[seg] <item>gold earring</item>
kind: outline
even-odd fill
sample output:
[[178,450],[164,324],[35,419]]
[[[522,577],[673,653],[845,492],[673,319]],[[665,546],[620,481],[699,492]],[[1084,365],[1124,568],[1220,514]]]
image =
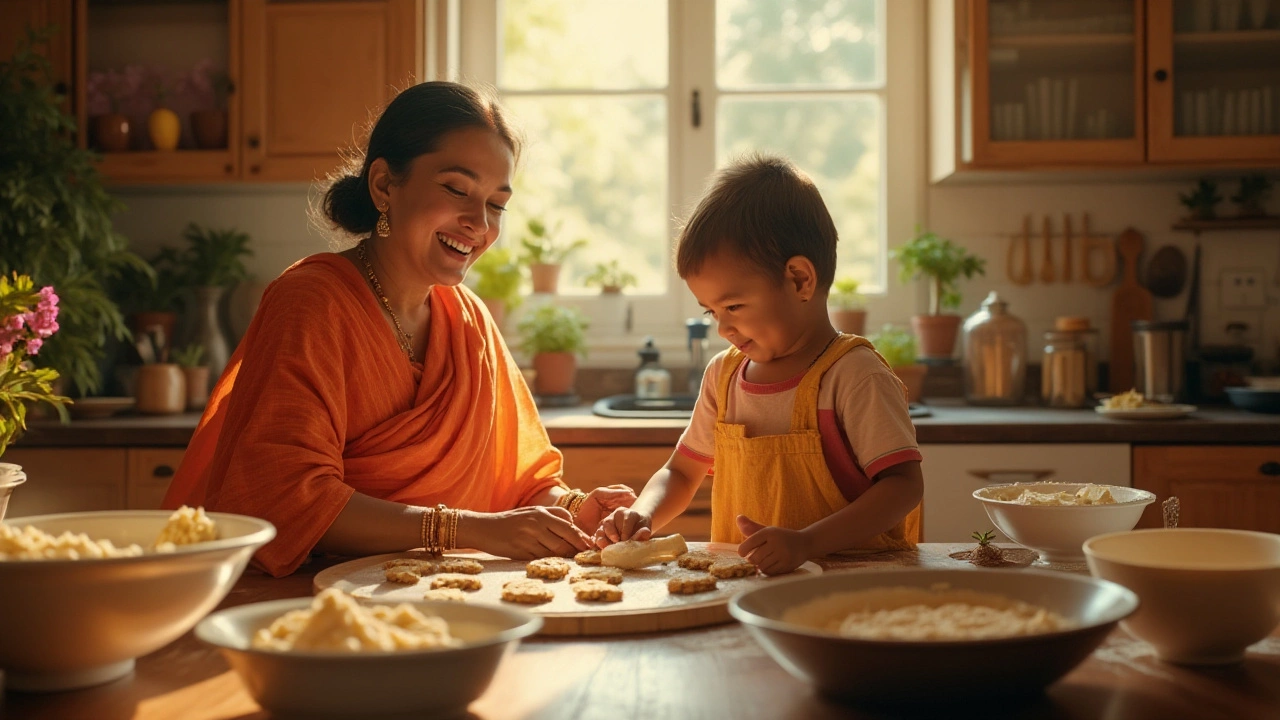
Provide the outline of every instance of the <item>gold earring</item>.
[[388,237],[390,233],[390,226],[388,217],[385,209],[381,209],[376,225],[375,231],[378,237]]

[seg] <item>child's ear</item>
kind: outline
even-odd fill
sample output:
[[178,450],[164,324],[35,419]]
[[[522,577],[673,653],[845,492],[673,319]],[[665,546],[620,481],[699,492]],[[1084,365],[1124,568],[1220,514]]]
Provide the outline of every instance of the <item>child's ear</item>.
[[806,302],[816,295],[817,287],[816,268],[810,259],[804,256],[797,255],[788,259],[784,272],[784,281],[788,287],[793,288],[801,302]]

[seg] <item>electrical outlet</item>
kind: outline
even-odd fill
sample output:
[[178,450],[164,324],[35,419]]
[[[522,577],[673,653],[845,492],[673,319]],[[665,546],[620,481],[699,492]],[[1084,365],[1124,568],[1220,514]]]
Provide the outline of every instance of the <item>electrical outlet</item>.
[[1266,282],[1265,271],[1260,269],[1228,269],[1222,271],[1220,278],[1220,305],[1222,309],[1257,309],[1266,307]]

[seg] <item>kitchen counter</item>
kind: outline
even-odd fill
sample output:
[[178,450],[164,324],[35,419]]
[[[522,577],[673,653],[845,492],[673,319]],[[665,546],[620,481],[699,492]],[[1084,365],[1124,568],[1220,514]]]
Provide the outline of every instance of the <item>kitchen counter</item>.
[[[578,638],[533,638],[505,659],[488,691],[469,708],[471,718],[711,718],[883,718],[886,712],[866,712],[824,701],[770,658],[741,625],[735,623],[672,633]],[[1242,665],[1198,670],[1158,663],[1149,647],[1117,628],[1098,650],[1043,695],[1018,702],[966,703],[965,716],[991,718],[1120,719],[1137,720],[1180,718],[1249,720],[1280,717],[1280,631],[1253,647]],[[139,659],[134,675],[107,685],[74,692],[43,694],[5,693],[0,715],[15,720],[78,718],[152,720],[198,720],[267,718],[217,651],[202,645],[189,633],[163,649]],[[327,564],[313,563],[292,576],[278,580],[252,570],[246,572],[220,607],[310,594],[312,577]],[[918,553],[890,552],[854,561],[819,561],[829,569],[887,566],[970,567],[946,556],[969,545],[923,544]]]
[[[1170,420],[1117,420],[1104,417],[1089,409],[1070,410],[1032,407],[990,408],[968,406],[957,400],[938,400],[927,403],[932,416],[915,419],[920,444],[976,443],[1273,444],[1280,443],[1280,415],[1257,414],[1221,406],[1207,406],[1185,418]],[[136,415],[97,420],[75,420],[65,426],[53,421],[33,421],[18,447],[129,446],[186,447],[200,416],[192,414],[153,417]],[[552,442],[558,445],[675,445],[687,422],[683,420],[603,418],[592,414],[589,406],[543,409],[542,416]]]

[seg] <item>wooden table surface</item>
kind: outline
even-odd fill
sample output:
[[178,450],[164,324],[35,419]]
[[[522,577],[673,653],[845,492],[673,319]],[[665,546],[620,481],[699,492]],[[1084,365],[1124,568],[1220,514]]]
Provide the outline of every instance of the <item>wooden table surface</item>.
[[[1243,664],[1224,668],[1193,670],[1157,662],[1150,648],[1118,628],[1092,656],[1039,697],[1015,702],[993,702],[989,708],[969,702],[958,716],[955,708],[867,710],[833,704],[816,696],[807,685],[789,675],[737,623],[673,633],[592,638],[530,639],[503,663],[487,693],[470,707],[471,718],[604,718],[608,720],[684,719],[869,718],[951,716],[1069,720],[1171,720],[1179,718],[1247,720],[1280,718],[1280,632],[1252,648]],[[0,707],[0,717],[11,719],[188,720],[266,718],[220,655],[189,634],[139,661],[134,675],[97,688],[45,695],[7,692]],[[290,577],[277,580],[250,569],[237,584],[221,607],[279,598],[310,595],[313,574],[327,565],[314,563]],[[822,561],[831,569],[885,566],[940,567],[967,566],[947,557],[964,545],[924,544],[918,553],[889,553],[858,561]]]

